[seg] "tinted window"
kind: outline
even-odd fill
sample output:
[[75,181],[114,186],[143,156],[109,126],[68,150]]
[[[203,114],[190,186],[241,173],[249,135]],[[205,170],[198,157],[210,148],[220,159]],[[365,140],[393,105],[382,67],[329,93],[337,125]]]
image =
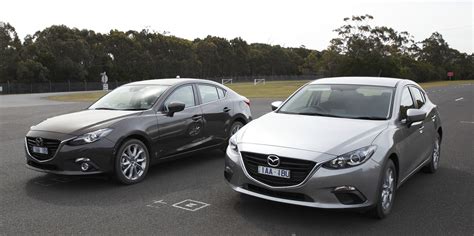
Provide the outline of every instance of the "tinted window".
[[127,85],[115,89],[100,99],[91,106],[90,105],[89,109],[99,109],[122,110],[142,110],[151,108],[157,99],[168,87],[163,85]]
[[403,90],[401,99],[400,110],[401,119],[405,119],[406,117],[407,110],[411,108],[415,108],[415,106],[411,96],[410,92],[406,86]]
[[186,107],[196,106],[195,102],[193,89],[191,85],[187,85],[187,86],[180,87],[171,94],[167,99],[165,103],[165,107],[166,106],[171,102],[181,102],[185,104],[185,108]]
[[425,101],[421,91],[419,89],[412,87],[410,87],[411,93],[412,91],[413,96],[418,108],[421,108],[425,103]]
[[321,85],[316,84],[309,85],[300,90],[292,97],[280,108],[279,112],[294,114],[311,115],[328,116],[363,119],[386,119],[389,117],[393,91],[393,88],[387,87],[363,85]]
[[226,91],[224,89],[218,88],[217,91],[218,89],[219,98],[221,99],[225,97]]
[[205,85],[198,85],[199,90],[200,92],[202,103],[206,103],[214,101],[219,99],[218,93],[217,92],[217,88],[213,86]]

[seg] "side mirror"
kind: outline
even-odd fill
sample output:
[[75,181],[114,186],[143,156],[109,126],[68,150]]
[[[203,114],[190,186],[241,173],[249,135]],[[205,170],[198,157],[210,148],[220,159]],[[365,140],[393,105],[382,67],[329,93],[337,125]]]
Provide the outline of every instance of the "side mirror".
[[172,102],[167,105],[168,115],[173,117],[174,113],[179,112],[185,109],[185,104],[181,102]]
[[271,107],[272,111],[274,111],[284,102],[280,101],[275,101],[271,103]]
[[426,117],[426,112],[423,111],[419,109],[408,109],[407,112],[407,123],[410,124],[416,122],[423,121]]

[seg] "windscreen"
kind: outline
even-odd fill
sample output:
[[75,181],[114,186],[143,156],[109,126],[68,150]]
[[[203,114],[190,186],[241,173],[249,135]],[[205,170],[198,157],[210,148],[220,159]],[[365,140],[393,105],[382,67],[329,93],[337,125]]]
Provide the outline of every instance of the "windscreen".
[[120,110],[145,110],[151,108],[155,102],[161,95],[169,86],[161,85],[129,85],[120,87],[112,91],[100,99],[88,108],[91,109]]
[[307,115],[313,115],[337,117],[360,119],[373,119],[377,120],[388,119],[390,115],[390,109],[394,88],[389,87],[362,85],[324,85],[315,84],[308,85],[300,90],[281,107],[277,112],[285,113]]

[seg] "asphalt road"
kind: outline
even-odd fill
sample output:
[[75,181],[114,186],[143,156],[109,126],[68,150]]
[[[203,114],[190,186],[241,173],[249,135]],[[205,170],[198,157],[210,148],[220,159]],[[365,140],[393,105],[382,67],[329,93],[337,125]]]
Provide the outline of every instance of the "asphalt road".
[[[65,178],[34,172],[24,166],[23,138],[29,127],[51,116],[78,110],[88,105],[83,103],[59,103],[27,98],[34,95],[17,95],[24,103],[13,106],[5,96],[0,96],[0,126],[0,235],[69,234],[91,234],[110,235],[114,234],[175,235],[314,235],[318,234],[403,235],[473,235],[474,177],[474,85],[461,85],[427,90],[430,98],[439,105],[444,127],[440,170],[434,175],[419,173],[415,175],[399,189],[392,213],[386,220],[376,220],[356,212],[315,209],[283,204],[247,197],[241,197],[227,186],[223,177],[224,154],[218,150],[158,165],[151,168],[144,182],[131,186],[122,186],[104,177],[80,178]],[[252,107],[255,118],[270,110],[270,99],[252,100]],[[182,202],[189,199],[199,202]],[[179,207],[199,210],[190,211]]]

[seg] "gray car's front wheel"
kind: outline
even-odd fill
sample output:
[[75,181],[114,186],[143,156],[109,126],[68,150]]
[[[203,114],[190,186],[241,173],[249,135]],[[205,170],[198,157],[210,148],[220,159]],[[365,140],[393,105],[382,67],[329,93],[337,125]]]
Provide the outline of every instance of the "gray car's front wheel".
[[123,143],[120,148],[115,159],[115,176],[118,181],[123,184],[134,184],[139,182],[143,180],[147,173],[149,166],[149,153],[147,148],[144,143],[139,140],[135,139],[130,139]]
[[369,213],[374,217],[381,219],[385,218],[391,211],[394,201],[397,182],[397,174],[395,166],[392,160],[388,160],[388,161],[385,165],[383,173],[381,178],[381,183],[379,187],[378,195],[378,199],[376,204],[374,208]]

